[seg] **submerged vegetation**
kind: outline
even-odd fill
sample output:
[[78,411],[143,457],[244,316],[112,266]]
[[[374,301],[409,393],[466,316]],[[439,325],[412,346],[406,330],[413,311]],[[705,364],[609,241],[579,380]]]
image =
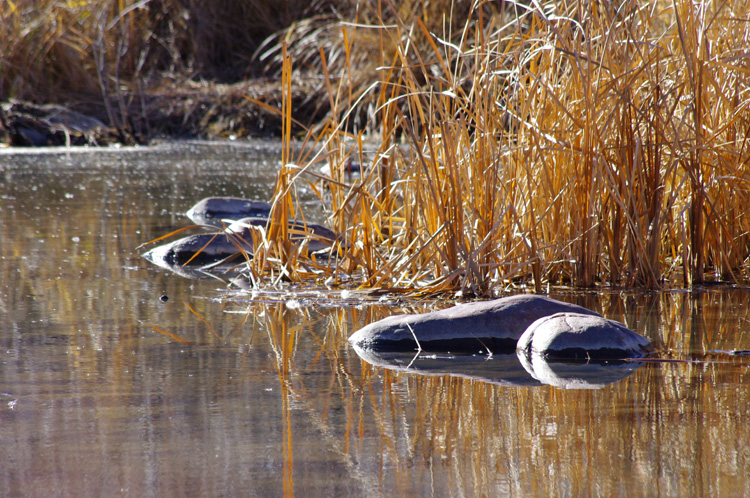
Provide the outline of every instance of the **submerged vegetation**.
[[[276,75],[280,109],[254,95],[240,101],[280,117],[283,149],[271,220],[247,267],[256,286],[281,279],[422,293],[460,292],[489,296],[523,284],[541,291],[546,285],[656,287],[703,284],[709,281],[746,282],[750,279],[750,76],[748,7],[742,2],[585,2],[581,1],[501,2],[321,2],[304,11],[286,3],[297,16],[275,16],[262,32],[265,42],[249,26],[241,35],[225,23],[253,17],[231,8],[259,9],[263,2],[108,2],[97,15],[86,2],[62,4],[49,1],[6,3],[1,13],[3,25],[23,26],[36,42],[23,45],[20,28],[9,32],[0,72],[0,95],[22,97],[98,89],[112,125],[126,133],[135,129],[131,109],[145,109],[145,89],[160,89],[172,74],[172,85],[206,85],[205,80],[226,81],[251,75]],[[328,261],[314,261],[285,235],[289,219],[300,217],[295,191],[311,185],[329,209],[329,223],[345,240]],[[49,22],[28,23],[32,3],[60,10]],[[304,100],[317,118],[312,125],[301,126],[299,109]],[[292,135],[304,139],[306,153],[293,154]],[[307,99],[299,99],[297,79],[308,84]],[[362,165],[359,177],[349,174],[352,162]],[[214,35],[199,36],[210,24]],[[217,33],[231,37],[222,46]],[[330,173],[320,174],[321,164],[329,165]]]

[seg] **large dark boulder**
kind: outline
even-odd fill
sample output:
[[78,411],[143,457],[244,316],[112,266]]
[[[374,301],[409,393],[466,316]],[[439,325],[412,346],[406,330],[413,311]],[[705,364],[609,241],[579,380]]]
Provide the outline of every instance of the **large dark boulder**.
[[489,301],[462,304],[438,311],[421,314],[392,316],[366,326],[349,337],[349,342],[362,350],[393,351],[415,351],[420,349],[427,352],[509,353],[515,351],[518,340],[530,325],[540,318],[563,312],[578,313],[584,315],[600,316],[594,312],[579,306],[536,295],[517,295]]
[[517,347],[518,351],[527,355],[538,355],[548,360],[576,360],[580,361],[601,360],[619,360],[644,356],[651,350],[650,342],[644,337],[634,332],[621,323],[598,316],[573,312],[562,312],[541,318],[530,325],[519,339]]

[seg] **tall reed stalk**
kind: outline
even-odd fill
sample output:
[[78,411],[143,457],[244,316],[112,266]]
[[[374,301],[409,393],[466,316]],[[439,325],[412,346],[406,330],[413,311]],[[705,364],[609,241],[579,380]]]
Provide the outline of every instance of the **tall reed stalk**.
[[[426,21],[426,17],[383,19],[382,3],[369,4],[371,25],[342,26],[344,50],[321,55],[349,61],[361,41],[373,48],[369,30],[377,32],[378,82],[359,94],[350,90],[354,71],[348,62],[338,74],[326,73],[333,114],[326,130],[326,144],[338,143],[332,176],[327,179],[333,224],[347,235],[346,263],[337,267],[352,275],[362,270],[361,285],[429,293],[459,290],[485,296],[528,282],[538,291],[547,284],[635,286],[649,288],[703,283],[706,278],[747,281],[750,250],[750,156],[747,143],[750,135],[750,83],[745,47],[750,36],[749,9],[740,3],[674,1],[670,3],[627,2],[621,5],[570,1],[521,4],[502,10],[476,3],[459,33]],[[378,124],[378,146],[359,178],[348,185],[341,173],[346,157],[363,157],[361,136],[349,141],[346,120],[365,101],[378,102],[371,124]],[[447,17],[441,25],[454,26]]]

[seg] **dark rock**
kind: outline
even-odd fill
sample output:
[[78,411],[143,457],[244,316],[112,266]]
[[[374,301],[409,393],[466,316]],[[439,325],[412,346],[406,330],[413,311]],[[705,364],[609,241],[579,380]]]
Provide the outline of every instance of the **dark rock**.
[[518,341],[517,350],[527,355],[536,354],[548,359],[560,359],[586,361],[593,360],[612,360],[641,357],[651,350],[650,342],[644,337],[627,328],[621,323],[598,316],[573,312],[562,312],[541,318],[530,325]]
[[[215,233],[194,234],[155,248],[143,254],[144,258],[160,267],[172,270],[182,274],[181,269],[187,266],[196,267],[219,264],[225,262],[233,265],[244,261],[243,251],[250,258],[254,250],[252,231],[257,227],[265,227],[268,222],[267,218],[244,218],[234,222],[223,231]],[[328,251],[336,238],[334,232],[322,226],[313,224],[304,224],[295,221],[290,223],[290,238],[296,245],[307,239],[307,252]],[[194,279],[198,275],[192,275]]]
[[364,350],[391,351],[414,351],[420,348],[424,351],[442,352],[497,353],[512,353],[516,348],[518,340],[530,325],[538,319],[561,312],[572,312],[584,315],[600,316],[594,312],[573,304],[558,301],[547,297],[532,295],[518,295],[490,301],[468,303],[434,312],[412,315],[392,316],[366,326],[355,333],[349,339],[350,343]]
[[155,248],[143,254],[144,258],[160,267],[167,268],[186,265],[201,266],[213,264],[240,254],[242,250],[252,253],[252,243],[242,237],[234,236],[224,233],[217,234],[197,234],[182,238],[172,242]]
[[249,217],[258,218],[268,218],[272,207],[270,203],[259,201],[255,201],[232,197],[209,197],[200,201],[187,211],[186,215],[195,223],[222,227],[226,225],[222,220],[230,220],[234,221]]
[[65,107],[53,104],[39,105],[26,102],[13,101],[0,107],[0,135],[8,135],[5,139],[13,146],[60,146],[96,144],[99,137],[108,132],[107,127],[96,118],[79,113]]
[[[268,203],[260,201],[254,201],[232,197],[210,197],[202,200],[185,213],[196,224],[210,225],[222,228],[227,227],[228,232],[237,234],[246,239],[251,240],[248,230],[251,227],[266,227],[272,206]],[[303,240],[308,239],[308,252],[312,253],[329,249],[337,241],[341,239],[335,232],[321,225],[312,223],[306,223],[292,219],[289,223],[290,238],[296,244],[300,244]]]

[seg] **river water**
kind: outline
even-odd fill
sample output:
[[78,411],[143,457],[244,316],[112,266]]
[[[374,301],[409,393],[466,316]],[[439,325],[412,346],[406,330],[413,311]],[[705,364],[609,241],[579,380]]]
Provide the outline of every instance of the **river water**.
[[[259,143],[194,143],[102,150],[0,150],[0,495],[5,496],[629,496],[750,496],[750,357],[729,352],[750,349],[750,293],[747,288],[709,288],[691,292],[553,292],[552,297],[581,304],[621,321],[658,344],[668,361],[635,365],[616,382],[602,375],[599,389],[564,389],[534,380],[513,357],[493,357],[454,371],[443,358],[394,359],[417,374],[363,362],[345,339],[363,325],[388,315],[449,305],[442,303],[362,300],[354,293],[335,291],[318,294],[298,289],[259,294],[234,290],[217,280],[187,280],[142,260],[139,245],[190,223],[182,213],[203,196],[228,195],[269,200],[280,155],[277,144]],[[300,189],[300,198],[312,221],[322,221],[322,212],[311,191]]]

